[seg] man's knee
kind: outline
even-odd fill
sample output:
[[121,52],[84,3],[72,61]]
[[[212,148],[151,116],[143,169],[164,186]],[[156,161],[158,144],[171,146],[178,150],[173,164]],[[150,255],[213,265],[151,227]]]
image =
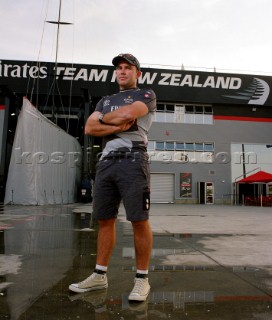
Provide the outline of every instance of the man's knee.
[[110,219],[106,219],[98,220],[98,224],[100,228],[103,227],[101,228],[106,227],[110,227],[114,226],[116,219],[114,218]]
[[135,230],[141,230],[146,228],[149,227],[149,220],[144,220],[140,221],[134,221],[133,220],[132,225],[134,229]]

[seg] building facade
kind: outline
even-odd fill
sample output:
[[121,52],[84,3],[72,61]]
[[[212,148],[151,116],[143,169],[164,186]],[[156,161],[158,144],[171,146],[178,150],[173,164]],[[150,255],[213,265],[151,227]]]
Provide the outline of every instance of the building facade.
[[[257,75],[231,74],[223,73],[143,68],[139,86],[152,88],[157,94],[157,111],[154,117],[154,122],[148,135],[148,149],[151,167],[151,202],[195,203],[212,204],[217,203],[230,204],[242,200],[235,196],[234,183],[249,173],[260,169],[272,173],[271,149],[272,141],[272,97],[271,93],[272,77]],[[78,138],[84,149],[93,160],[95,151],[94,147],[99,147],[99,140],[87,140],[83,136],[84,121],[102,96],[115,92],[118,88],[115,82],[114,68],[110,66],[58,64],[56,69],[55,64],[46,62],[12,61],[2,60],[0,64],[0,79],[1,97],[0,120],[5,124],[1,138],[1,146],[6,147],[7,133],[14,130],[14,121],[4,113],[6,112],[18,114],[22,97],[27,94],[33,103],[41,111],[72,135]],[[85,157],[85,170],[95,170],[86,164],[89,160]],[[2,171],[7,166],[7,161],[1,164]]]

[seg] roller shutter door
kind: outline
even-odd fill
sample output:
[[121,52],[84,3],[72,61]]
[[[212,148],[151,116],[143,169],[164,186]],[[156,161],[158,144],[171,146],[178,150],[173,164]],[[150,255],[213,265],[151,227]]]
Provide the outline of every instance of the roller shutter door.
[[154,173],[152,174],[151,175],[151,203],[169,203],[174,202],[174,174],[168,174]]

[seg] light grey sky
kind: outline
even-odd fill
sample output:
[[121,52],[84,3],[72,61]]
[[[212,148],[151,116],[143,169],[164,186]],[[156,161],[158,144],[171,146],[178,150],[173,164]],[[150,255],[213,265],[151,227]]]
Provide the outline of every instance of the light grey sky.
[[[209,71],[215,67],[218,71],[235,72],[246,71],[272,75],[272,0],[266,0],[125,0],[62,0],[62,13],[61,20],[74,23],[69,26],[61,26],[58,62],[65,62],[110,65],[112,57],[120,53],[129,52],[136,55],[143,66],[158,67],[166,65],[179,67],[183,64],[187,69]],[[47,20],[58,20],[58,0],[0,0],[0,28],[1,32],[0,59],[55,61],[56,36],[57,26],[43,22]]]

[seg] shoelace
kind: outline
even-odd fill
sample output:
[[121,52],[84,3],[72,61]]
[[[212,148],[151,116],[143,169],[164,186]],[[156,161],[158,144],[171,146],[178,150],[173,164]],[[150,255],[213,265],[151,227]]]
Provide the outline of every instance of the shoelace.
[[133,293],[141,293],[144,289],[146,281],[143,279],[135,279],[135,285],[133,291]]
[[80,283],[80,284],[84,284],[90,280],[91,278],[95,278],[97,276],[95,274],[91,274],[91,275]]
[[93,275],[90,276],[78,284],[84,285],[92,276]]

